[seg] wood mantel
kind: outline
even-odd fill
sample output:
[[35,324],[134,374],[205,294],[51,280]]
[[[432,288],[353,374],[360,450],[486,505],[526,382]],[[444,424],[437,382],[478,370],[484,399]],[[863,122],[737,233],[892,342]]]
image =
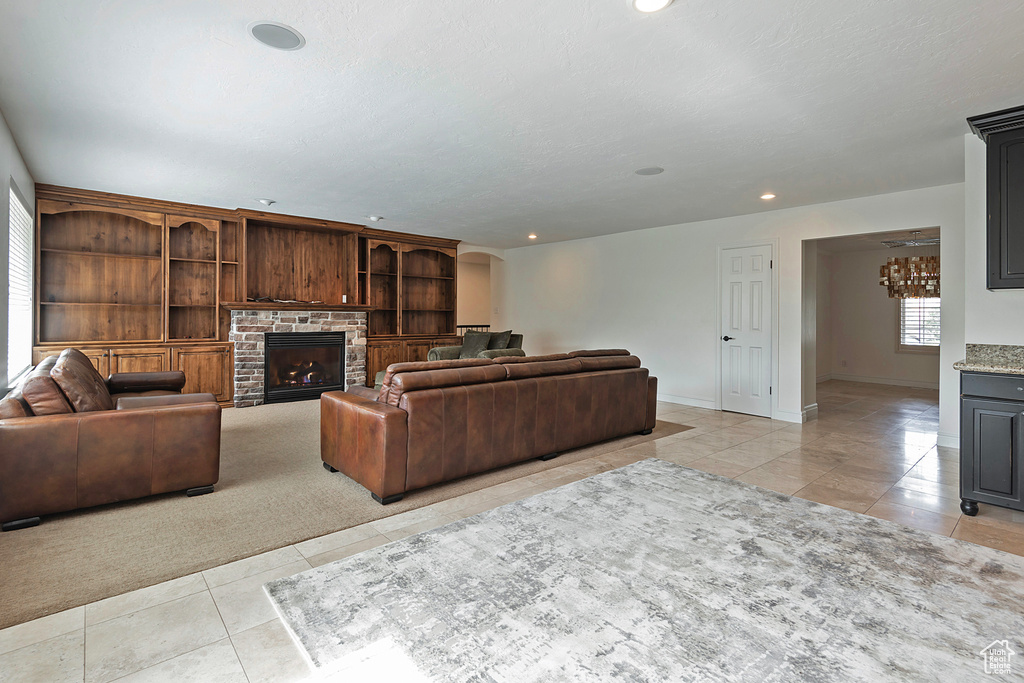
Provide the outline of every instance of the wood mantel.
[[239,310],[271,310],[294,311],[367,311],[372,310],[373,306],[353,304],[319,304],[298,302],[294,303],[274,302],[222,302],[220,306],[230,311]]

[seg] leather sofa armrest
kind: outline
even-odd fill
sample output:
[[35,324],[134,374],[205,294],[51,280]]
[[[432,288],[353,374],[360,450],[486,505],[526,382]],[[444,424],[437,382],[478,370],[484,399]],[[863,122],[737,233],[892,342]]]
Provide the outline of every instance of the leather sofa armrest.
[[454,360],[459,359],[462,348],[461,346],[447,346],[443,347],[437,347],[433,348],[428,351],[428,361],[449,360]]
[[191,394],[173,394],[161,396],[150,396],[124,397],[117,399],[115,409],[120,410],[131,410],[145,408],[154,408],[163,406],[186,405],[201,403],[217,403],[216,398],[210,393],[193,393]]
[[645,426],[645,430],[652,430],[656,427],[657,395],[657,378],[652,376],[648,378],[648,387],[647,404]]
[[363,385],[350,385],[345,392],[360,396],[369,400],[376,401],[380,393],[380,387],[367,387]]
[[68,413],[51,415],[19,417],[0,420],[0,497],[0,522],[4,523],[74,509],[77,505],[78,431],[81,414]]
[[504,349],[490,349],[479,352],[478,357],[492,359],[502,357],[525,357],[527,354],[521,348],[508,348]]
[[116,394],[160,390],[180,392],[185,385],[185,374],[180,371],[166,372],[115,373],[110,375],[107,381],[108,390],[112,394]]
[[408,454],[408,416],[405,410],[350,393],[337,391],[321,394],[321,455],[323,462],[361,484],[378,498],[383,499],[405,492]]

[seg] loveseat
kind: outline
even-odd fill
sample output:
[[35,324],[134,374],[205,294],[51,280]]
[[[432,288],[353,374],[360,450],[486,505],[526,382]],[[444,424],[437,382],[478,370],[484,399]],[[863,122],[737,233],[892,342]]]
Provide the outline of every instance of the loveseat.
[[37,365],[10,395],[0,400],[0,522],[5,531],[39,524],[39,516],[185,489],[190,496],[211,492],[219,477],[221,408],[211,394],[181,394],[186,378],[179,372],[113,374],[105,381],[82,352],[68,348],[58,356],[50,356]]
[[405,492],[534,458],[550,459],[559,452],[634,433],[650,433],[655,424],[657,380],[626,350],[599,350],[530,357],[502,357],[391,364],[376,400],[356,393],[330,392],[321,395],[321,454],[325,469],[342,472],[368,489],[376,501],[386,504],[400,500]]
[[500,357],[523,356],[527,355],[522,349],[524,335],[513,333],[509,330],[501,332],[490,332],[469,330],[463,336],[463,344],[455,346],[435,347],[428,351],[427,361],[452,360],[470,358],[487,358],[492,359]]

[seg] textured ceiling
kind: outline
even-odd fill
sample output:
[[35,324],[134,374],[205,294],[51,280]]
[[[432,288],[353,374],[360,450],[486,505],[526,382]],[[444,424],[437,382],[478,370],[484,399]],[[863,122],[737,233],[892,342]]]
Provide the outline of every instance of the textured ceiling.
[[[625,0],[433,0],[422,2],[275,0],[3,0],[0,4],[0,105],[36,181],[227,207],[262,208],[253,198],[275,198],[274,211],[363,223],[369,214],[384,215],[381,228],[446,236],[494,247],[523,246],[532,230],[547,242],[963,181],[964,117],[1022,103],[1024,4],[1014,1],[906,0],[678,0],[664,12],[643,16]],[[308,46],[297,52],[272,51],[249,38],[245,26],[258,18],[290,23],[305,36]],[[657,165],[667,169],[660,176],[636,177],[634,169]],[[767,189],[779,195],[771,204],[757,199]]]

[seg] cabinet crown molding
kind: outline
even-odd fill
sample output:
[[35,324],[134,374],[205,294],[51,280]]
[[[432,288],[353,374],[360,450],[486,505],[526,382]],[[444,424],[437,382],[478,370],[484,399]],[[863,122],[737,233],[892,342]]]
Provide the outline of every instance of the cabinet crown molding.
[[980,138],[987,143],[990,135],[1016,129],[1024,128],[1024,106],[1011,108],[971,117],[967,121],[972,131]]

